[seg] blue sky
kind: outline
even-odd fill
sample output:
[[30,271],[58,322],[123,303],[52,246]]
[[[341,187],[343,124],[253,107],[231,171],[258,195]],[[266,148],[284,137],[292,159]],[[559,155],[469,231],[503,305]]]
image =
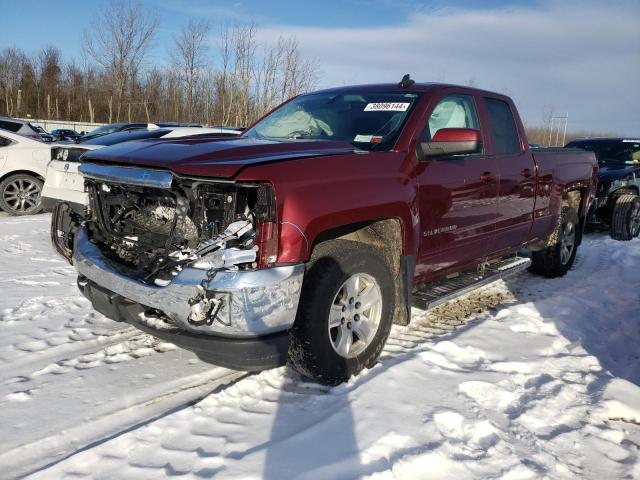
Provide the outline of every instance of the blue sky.
[[[320,66],[319,86],[399,80],[402,74],[409,72],[418,80],[466,83],[472,79],[477,86],[510,94],[517,103],[526,124],[541,124],[543,109],[552,110],[558,114],[569,113],[569,130],[585,129],[640,136],[640,28],[640,0],[600,1],[589,0],[539,1],[472,0],[424,1],[405,0],[237,1],[233,2],[214,1],[142,0],[143,5],[160,15],[161,25],[151,56],[153,62],[165,62],[174,36],[190,18],[205,18],[219,26],[226,23],[256,21],[261,41],[268,44],[282,35],[295,35],[305,56],[316,60]],[[32,53],[47,43],[58,46],[66,59],[80,59],[82,33],[94,15],[105,8],[106,2],[95,0],[74,1],[0,0],[0,47],[16,45]],[[211,61],[215,63],[216,32],[213,31]]]
[[[143,4],[154,10],[161,18],[161,34],[156,43],[159,55],[171,44],[171,39],[191,17],[207,17],[212,23],[245,22],[254,19],[259,25],[286,25],[332,27],[351,27],[401,25],[413,14],[421,12],[435,12],[450,8],[478,9],[519,5],[535,5],[541,2],[527,1],[511,2],[503,0],[460,0],[438,1],[390,0],[326,0],[316,1],[282,0],[263,1],[257,0],[225,1],[213,0],[143,0]],[[69,57],[80,56],[80,41],[82,30],[100,10],[106,8],[107,2],[100,0],[23,0],[0,0],[2,8],[0,16],[0,46],[16,44],[27,50],[38,50],[44,40],[59,47]]]

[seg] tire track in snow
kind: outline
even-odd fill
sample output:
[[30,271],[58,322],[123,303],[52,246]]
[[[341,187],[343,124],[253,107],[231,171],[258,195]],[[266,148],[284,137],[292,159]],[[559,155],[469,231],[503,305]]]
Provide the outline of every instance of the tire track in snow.
[[42,438],[29,444],[24,444],[0,454],[0,469],[10,472],[17,477],[27,476],[50,467],[78,453],[96,446],[125,433],[196,403],[210,394],[218,391],[222,388],[247,375],[245,372],[230,372],[224,369],[215,369],[205,373],[194,375],[180,379],[161,392],[157,392],[133,404],[100,417],[83,419],[81,424],[71,426],[56,434]]
[[143,335],[136,329],[126,324],[118,324],[93,311],[88,301],[81,296],[63,298],[53,297],[37,297],[25,301],[17,307],[0,312],[0,323],[4,331],[0,346],[0,378],[30,377],[30,374],[50,364],[67,361]]

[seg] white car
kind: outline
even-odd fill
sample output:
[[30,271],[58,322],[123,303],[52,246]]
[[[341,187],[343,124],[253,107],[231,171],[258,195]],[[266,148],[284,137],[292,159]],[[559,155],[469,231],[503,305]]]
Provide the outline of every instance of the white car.
[[0,208],[11,215],[24,215],[37,213],[41,211],[43,207],[41,194],[48,164],[51,160],[51,144],[46,144],[0,128]]
[[46,178],[42,195],[46,206],[52,206],[59,202],[65,202],[81,208],[88,205],[88,196],[84,188],[84,179],[79,170],[81,156],[88,151],[128,141],[155,138],[173,138],[197,135],[226,136],[233,137],[241,134],[241,130],[227,127],[160,127],[151,124],[149,128],[118,132],[110,134],[77,144],[67,144],[55,146],[52,154],[53,158],[49,164],[46,174]]

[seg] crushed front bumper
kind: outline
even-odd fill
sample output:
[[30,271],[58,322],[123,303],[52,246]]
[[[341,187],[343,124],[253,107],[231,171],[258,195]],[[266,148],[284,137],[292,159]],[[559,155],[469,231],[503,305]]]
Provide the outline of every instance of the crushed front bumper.
[[287,330],[258,337],[246,338],[225,337],[193,333],[180,328],[169,326],[148,315],[144,306],[99,286],[83,277],[79,277],[78,285],[82,293],[90,300],[97,311],[114,320],[128,323],[144,332],[193,352],[203,361],[235,370],[254,371],[277,367],[286,364],[289,339]]
[[[155,335],[195,351],[202,358],[217,364],[233,367],[227,362],[216,361],[202,350],[208,342],[211,346],[211,355],[222,344],[240,343],[262,345],[269,336],[286,336],[295,319],[304,273],[303,264],[248,271],[218,271],[213,273],[193,268],[186,267],[166,286],[161,287],[146,284],[128,277],[120,267],[112,264],[88,238],[86,229],[82,226],[77,232],[74,240],[73,263],[80,275],[79,286],[99,311],[116,320],[124,320]],[[146,324],[140,315],[146,310],[158,310],[167,317],[181,338],[174,340],[167,338],[167,330],[156,330]],[[215,299],[219,307],[213,312],[208,322],[195,324],[189,320],[194,308],[202,298]],[[185,338],[200,339],[195,342],[201,347],[199,351],[181,343]],[[241,362],[237,368],[247,369]]]

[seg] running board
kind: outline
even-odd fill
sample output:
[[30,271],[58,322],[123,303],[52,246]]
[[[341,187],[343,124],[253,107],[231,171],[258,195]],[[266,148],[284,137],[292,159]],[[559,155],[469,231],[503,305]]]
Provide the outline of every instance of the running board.
[[413,306],[420,309],[427,310],[452,300],[471,291],[524,270],[530,266],[531,260],[525,257],[511,257],[485,266],[484,271],[480,268],[472,271],[463,272],[452,278],[446,278],[428,284],[422,289],[415,291],[413,295]]

